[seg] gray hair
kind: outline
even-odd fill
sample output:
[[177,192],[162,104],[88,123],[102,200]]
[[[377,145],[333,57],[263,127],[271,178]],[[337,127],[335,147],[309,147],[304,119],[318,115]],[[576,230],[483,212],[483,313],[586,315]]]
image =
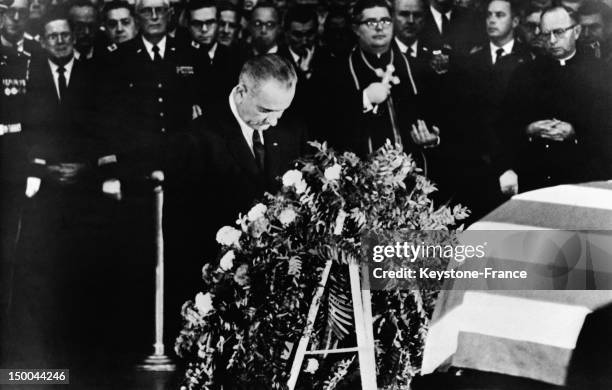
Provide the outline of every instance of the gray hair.
[[[143,0],[135,0],[135,3],[134,7],[137,11],[138,10],[143,7],[142,6]],[[163,0],[163,5],[169,8],[170,6],[170,1],[168,0]]]
[[243,65],[239,78],[240,83],[246,85],[250,85],[256,90],[262,82],[272,80],[285,85],[288,90],[297,84],[297,74],[292,64],[287,59],[275,54],[267,54],[265,55],[257,56],[249,60]]

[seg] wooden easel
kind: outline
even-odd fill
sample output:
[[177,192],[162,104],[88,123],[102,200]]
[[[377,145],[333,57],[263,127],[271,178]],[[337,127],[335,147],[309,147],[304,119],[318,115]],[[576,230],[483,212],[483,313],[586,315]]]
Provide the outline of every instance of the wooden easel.
[[303,361],[306,355],[327,354],[353,352],[357,351],[362,388],[364,390],[376,390],[376,367],[373,331],[373,321],[371,307],[371,301],[368,272],[366,264],[362,264],[363,288],[361,290],[359,263],[353,258],[349,258],[349,275],[355,323],[355,328],[357,343],[356,347],[321,350],[307,350],[319,308],[321,299],[325,290],[333,260],[328,260],[323,271],[320,284],[313,297],[308,314],[307,326],[299,342],[290,373],[288,384],[289,390],[294,390],[299,376]]

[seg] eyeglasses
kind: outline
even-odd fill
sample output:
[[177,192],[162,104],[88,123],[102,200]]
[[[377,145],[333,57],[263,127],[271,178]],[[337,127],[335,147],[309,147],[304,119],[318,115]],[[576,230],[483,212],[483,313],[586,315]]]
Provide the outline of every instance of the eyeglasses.
[[390,18],[382,18],[380,19],[367,19],[362,21],[357,24],[361,25],[365,25],[369,28],[371,29],[386,28],[390,27],[392,24],[392,19]]
[[297,39],[309,38],[313,37],[316,33],[316,30],[312,29],[314,30],[302,31],[290,31],[289,34],[293,37]]
[[164,15],[168,13],[169,9],[168,7],[143,7],[138,10],[139,14],[147,18],[151,18],[158,15]]
[[214,26],[214,25],[218,23],[216,19],[209,19],[204,21],[198,20],[191,20],[190,19],[189,24],[192,28],[202,30],[205,26],[207,30]]
[[263,22],[259,20],[255,20],[253,23],[254,28],[258,29],[262,29],[265,27],[268,31],[277,27],[278,23],[274,21]]
[[549,31],[541,31],[539,35],[542,37],[547,38],[551,36],[552,35],[555,39],[559,39],[562,38],[565,33],[570,30],[576,26],[576,24],[574,24],[570,26],[565,28],[560,28]]
[[68,32],[62,32],[60,33],[52,33],[45,35],[45,39],[52,43],[54,43],[58,42],[60,38],[64,42],[68,41],[72,36],[72,33]]

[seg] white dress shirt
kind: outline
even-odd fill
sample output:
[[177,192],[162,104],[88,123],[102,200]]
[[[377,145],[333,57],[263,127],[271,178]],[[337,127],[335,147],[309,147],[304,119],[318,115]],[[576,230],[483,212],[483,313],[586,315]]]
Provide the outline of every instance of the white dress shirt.
[[[229,100],[230,108],[241,129],[243,135],[254,157],[255,157],[254,149],[253,144],[253,132],[256,131],[244,122],[238,113],[235,101],[235,93],[236,87],[234,87],[229,96]],[[263,131],[259,130],[259,133],[262,144],[264,143]]]
[[[432,6],[430,6],[430,9],[434,18],[436,24],[438,28],[438,30],[441,34],[443,33],[442,28],[442,14],[438,11]],[[449,21],[451,20],[452,11],[449,11],[445,14]]]
[[213,61],[215,56],[218,44],[219,43],[215,42],[212,47],[208,50],[208,55],[210,59],[211,63]]
[[[58,82],[59,77],[58,70],[59,66],[48,59],[48,62],[50,67],[54,82],[57,95],[59,99],[61,99],[59,89],[59,80]],[[68,86],[70,82],[70,78],[75,59],[73,56],[68,63],[63,66],[65,70],[64,74],[66,81],[66,86]]]
[[493,64],[497,63],[496,62],[497,56],[497,50],[501,48],[503,51],[502,56],[505,56],[511,53],[512,53],[513,48],[514,44],[514,39],[513,39],[501,47],[500,47],[490,42],[490,51]]
[[[164,36],[156,45],[159,49],[159,54],[162,59],[164,58],[165,51],[166,45],[166,37]],[[143,37],[142,37],[145,47],[151,59],[154,60],[154,56],[153,47],[155,45],[148,41]]]
[[395,40],[400,50],[403,54],[409,53],[410,57],[415,58],[417,57],[418,45],[418,40],[415,40],[410,47],[405,44],[400,40],[396,37],[395,36]]

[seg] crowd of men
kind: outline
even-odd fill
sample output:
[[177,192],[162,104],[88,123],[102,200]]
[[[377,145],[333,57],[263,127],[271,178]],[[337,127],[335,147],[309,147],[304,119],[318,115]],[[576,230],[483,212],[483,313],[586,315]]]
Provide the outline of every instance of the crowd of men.
[[471,208],[474,221],[514,194],[551,185],[612,178],[609,67],[612,57],[612,12],[606,1],[584,0],[487,0],[396,0],[320,1],[158,0],[114,1],[86,0],[4,0],[0,7],[0,159],[1,201],[2,318],[9,345],[1,359],[50,368],[49,362],[112,345],[143,355],[152,339],[152,313],[154,270],[153,189],[164,176],[164,233],[167,270],[167,344],[178,334],[181,303],[196,294],[202,264],[216,256],[215,231],[231,223],[266,191],[278,189],[276,178],[289,168],[294,159],[308,152],[308,139],[327,141],[332,147],[365,156],[388,140],[401,143],[438,187],[436,203],[460,203]]

